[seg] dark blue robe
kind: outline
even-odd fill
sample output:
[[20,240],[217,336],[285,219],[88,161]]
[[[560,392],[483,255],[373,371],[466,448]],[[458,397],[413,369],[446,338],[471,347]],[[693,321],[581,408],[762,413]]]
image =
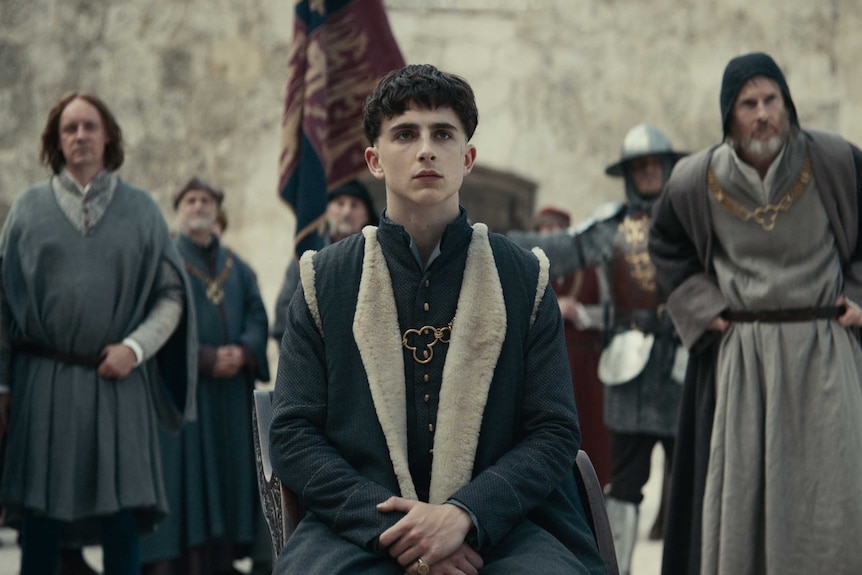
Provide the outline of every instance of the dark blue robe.
[[[184,427],[179,436],[162,435],[160,439],[166,486],[172,513],[155,533],[144,538],[142,548],[144,563],[180,557],[189,548],[208,543],[232,543],[241,549],[254,541],[260,509],[255,471],[251,416],[252,396],[255,380],[268,381],[269,375],[266,352],[268,322],[255,275],[248,265],[214,239],[207,248],[202,248],[183,235],[176,237],[176,245],[185,263],[192,286],[200,346],[199,358],[198,419]],[[212,362],[216,347],[233,344],[243,347],[247,365],[235,376],[228,378],[212,377]],[[218,306],[210,300],[201,274],[209,279],[224,278],[220,285],[225,295]]]

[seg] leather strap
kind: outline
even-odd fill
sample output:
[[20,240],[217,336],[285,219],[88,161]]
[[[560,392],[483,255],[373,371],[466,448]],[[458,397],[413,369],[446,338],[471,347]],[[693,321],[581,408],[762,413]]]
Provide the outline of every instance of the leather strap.
[[846,310],[846,305],[815,308],[798,308],[778,310],[746,311],[733,311],[729,310],[722,312],[721,317],[726,320],[736,322],[755,322],[778,323],[813,321],[819,319],[835,319],[844,314]]
[[59,362],[96,369],[102,362],[105,356],[78,356],[44,348],[35,344],[29,343],[23,343],[14,345],[14,352],[43,358]]

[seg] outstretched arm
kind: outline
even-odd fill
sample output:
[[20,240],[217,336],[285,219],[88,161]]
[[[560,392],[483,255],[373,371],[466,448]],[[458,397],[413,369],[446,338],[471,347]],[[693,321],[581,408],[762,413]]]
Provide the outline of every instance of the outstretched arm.
[[550,273],[552,277],[568,275],[580,269],[602,265],[612,260],[618,221],[615,217],[607,220],[597,221],[587,226],[543,234],[537,232],[517,231],[509,232],[508,237],[519,246],[528,249],[539,247],[545,252],[551,264]]

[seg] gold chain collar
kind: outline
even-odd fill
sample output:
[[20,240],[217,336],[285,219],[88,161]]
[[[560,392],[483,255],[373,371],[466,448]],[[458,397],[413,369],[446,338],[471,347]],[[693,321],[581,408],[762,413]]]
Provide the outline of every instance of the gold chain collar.
[[753,220],[762,226],[765,231],[769,232],[773,230],[780,212],[786,212],[803,193],[812,177],[812,168],[810,156],[806,156],[802,169],[797,180],[792,187],[778,203],[761,206],[752,211],[745,208],[726,194],[722,189],[711,167],[707,170],[707,184],[715,199],[729,212],[745,222]]
[[[418,329],[409,329],[404,332],[402,336],[402,346],[406,349],[412,351],[414,361],[420,364],[426,364],[432,361],[434,353],[434,347],[438,342],[446,344],[450,343],[451,331],[455,317],[445,326],[438,328],[428,325],[422,327]],[[417,353],[419,350],[419,346],[410,345],[409,340],[410,336],[414,336],[418,338],[425,338],[425,334],[429,334],[433,335],[434,339],[425,345],[425,349],[422,350],[421,359]]]
[[215,305],[220,305],[224,298],[224,291],[222,286],[229,276],[234,264],[232,254],[228,251],[224,269],[216,278],[210,278],[208,274],[200,270],[188,262],[185,262],[185,269],[206,285],[206,297]]

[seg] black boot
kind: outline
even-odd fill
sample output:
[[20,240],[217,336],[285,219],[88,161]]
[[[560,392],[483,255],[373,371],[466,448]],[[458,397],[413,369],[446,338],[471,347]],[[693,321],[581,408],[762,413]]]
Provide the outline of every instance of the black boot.
[[75,549],[62,549],[61,554],[59,575],[98,575],[98,572],[93,569],[85,560],[81,548]]
[[669,496],[671,479],[670,471],[666,469],[663,479],[661,498],[659,509],[655,521],[650,530],[648,536],[649,540],[655,541],[662,540],[664,536],[664,528],[667,504]]

